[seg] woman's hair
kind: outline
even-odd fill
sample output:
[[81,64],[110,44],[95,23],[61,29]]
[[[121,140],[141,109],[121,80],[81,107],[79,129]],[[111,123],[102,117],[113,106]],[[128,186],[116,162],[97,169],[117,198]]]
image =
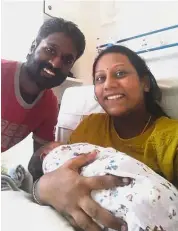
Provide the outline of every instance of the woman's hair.
[[162,116],[167,116],[166,114],[158,104],[157,102],[160,102],[161,98],[161,91],[153,75],[143,59],[133,51],[126,47],[118,45],[113,45],[100,52],[98,56],[96,58],[93,65],[93,69],[92,74],[93,72],[93,82],[94,84],[95,72],[96,66],[101,57],[109,53],[119,53],[124,55],[128,57],[129,60],[136,70],[140,79],[146,77],[149,79],[150,85],[150,90],[149,92],[145,92],[145,102],[147,110],[152,114],[159,117]]

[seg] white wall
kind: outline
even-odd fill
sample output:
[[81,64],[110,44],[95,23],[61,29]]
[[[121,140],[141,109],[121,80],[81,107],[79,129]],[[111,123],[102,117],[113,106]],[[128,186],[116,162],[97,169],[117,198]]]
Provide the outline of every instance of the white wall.
[[[178,1],[120,1],[116,0],[104,1],[67,1],[48,0],[47,5],[52,4],[52,10],[47,12],[54,16],[63,17],[77,23],[86,36],[87,44],[85,54],[76,64],[74,68],[74,72],[78,78],[81,78],[88,82],[92,82],[91,72],[93,60],[96,55],[96,45],[111,41],[116,41],[120,39],[155,30],[176,24],[178,24]],[[158,77],[178,76],[178,71],[177,67],[178,59],[178,48],[176,47],[165,50],[152,52],[143,56],[148,59],[148,63],[154,74]],[[178,38],[178,33],[175,31],[173,36]],[[141,44],[140,41],[136,45],[139,49]],[[100,40],[96,40],[99,36]],[[155,41],[159,38],[158,36]]]
[[35,38],[39,28],[43,22],[43,0],[37,0],[36,1],[30,0],[23,0],[19,1],[15,0],[4,0],[2,2],[1,30],[1,57],[7,59],[25,61],[28,52],[30,48],[32,42]]
[[[32,42],[35,37],[37,32],[39,28],[43,22],[43,1],[33,1],[31,0],[23,1],[3,0],[2,3],[1,28],[1,57],[6,59],[24,61],[28,52]],[[27,167],[28,161],[33,153],[33,146],[32,133],[27,138],[12,148],[5,152],[1,154],[2,162],[8,163],[13,165],[21,163],[26,169]]]
[[[95,49],[97,40],[96,39],[99,24],[98,19],[97,10],[99,7],[99,1],[88,1],[82,0],[84,1],[74,0],[76,1],[70,0],[47,0],[46,3],[46,12],[53,16],[65,18],[65,19],[70,20],[77,24],[81,30],[85,35],[86,39],[86,47],[84,55],[77,61],[72,70],[72,72],[78,77],[76,78],[84,79],[86,84],[87,83],[91,83],[92,82],[91,73],[92,64],[94,59],[96,55],[96,51]],[[52,10],[48,10],[48,5],[52,5]]]
[[[85,79],[85,83],[91,83],[92,81],[91,73],[92,69],[92,64],[96,55],[96,45],[110,41],[114,41],[142,33],[172,25],[178,23],[178,18],[177,14],[178,10],[178,1],[125,1],[110,0],[110,1],[63,0],[46,0],[46,12],[54,16],[61,17],[74,21],[85,34],[87,44],[85,53],[76,63],[72,71],[78,77],[76,78]],[[2,3],[2,21],[1,25],[2,29],[2,57],[8,59],[24,60],[28,51],[32,41],[36,34],[44,18],[43,13],[43,0],[34,1],[30,0],[24,1],[3,0]],[[149,66],[156,76],[161,76],[165,77],[170,76],[178,76],[177,62],[178,60],[178,47],[165,50],[152,52],[143,56],[148,59]],[[52,5],[52,10],[48,10],[48,5]],[[178,39],[177,32],[173,37]],[[138,49],[140,46],[140,42],[138,42]]]
[[[102,20],[99,32],[100,36],[100,44],[108,42],[108,40],[112,40],[116,41],[125,38],[140,34],[151,31],[178,24],[178,1],[137,1],[133,2],[111,1],[114,2],[113,7],[113,16],[107,11],[108,7],[106,7],[102,3],[106,15],[110,15],[104,20],[106,21]],[[178,77],[178,70],[177,66],[178,60],[178,47],[173,47],[175,48],[170,48],[159,51],[150,52],[142,55],[146,60],[152,71],[157,78],[168,77]],[[145,48],[160,46],[161,42],[165,45],[174,42],[178,42],[178,29],[174,30],[160,33],[153,36],[149,36],[126,43],[130,48],[135,50],[139,50],[143,44],[143,39],[146,40],[148,45]],[[108,33],[111,37],[109,39]],[[101,18],[105,19],[104,16]]]

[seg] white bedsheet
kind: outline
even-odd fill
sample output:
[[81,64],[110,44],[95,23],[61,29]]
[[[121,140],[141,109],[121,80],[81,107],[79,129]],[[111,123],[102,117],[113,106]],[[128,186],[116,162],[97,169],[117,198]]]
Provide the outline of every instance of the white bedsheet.
[[2,210],[1,219],[1,230],[4,231],[74,231],[74,230],[65,219],[61,216],[53,209],[47,206],[40,206],[32,201],[30,194],[24,192],[10,191],[2,191],[1,194],[1,212]]

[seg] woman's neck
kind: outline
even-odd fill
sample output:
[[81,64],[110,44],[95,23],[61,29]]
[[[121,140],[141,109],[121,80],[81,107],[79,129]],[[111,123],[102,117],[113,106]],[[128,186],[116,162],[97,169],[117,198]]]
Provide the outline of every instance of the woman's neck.
[[145,110],[143,110],[139,112],[133,112],[128,114],[121,117],[113,117],[113,121],[115,129],[120,138],[127,139],[129,139],[137,136],[145,132],[152,124],[155,120],[154,116],[153,116],[148,112]]

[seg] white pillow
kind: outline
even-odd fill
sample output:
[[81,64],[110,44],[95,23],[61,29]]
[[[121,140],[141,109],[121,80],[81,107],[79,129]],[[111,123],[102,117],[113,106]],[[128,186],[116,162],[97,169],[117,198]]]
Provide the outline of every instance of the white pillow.
[[162,92],[162,100],[160,104],[163,109],[171,118],[178,119],[178,76],[177,78],[161,79],[157,80],[159,86]]
[[95,99],[94,96],[94,89],[93,85],[88,85],[90,86],[84,86],[67,88],[64,93],[62,99],[59,113],[58,118],[57,126],[56,127],[55,140],[58,141],[65,143],[68,141],[69,137],[72,132],[78,125],[83,119],[84,117],[93,113],[98,113],[103,112],[104,114],[104,111]]

